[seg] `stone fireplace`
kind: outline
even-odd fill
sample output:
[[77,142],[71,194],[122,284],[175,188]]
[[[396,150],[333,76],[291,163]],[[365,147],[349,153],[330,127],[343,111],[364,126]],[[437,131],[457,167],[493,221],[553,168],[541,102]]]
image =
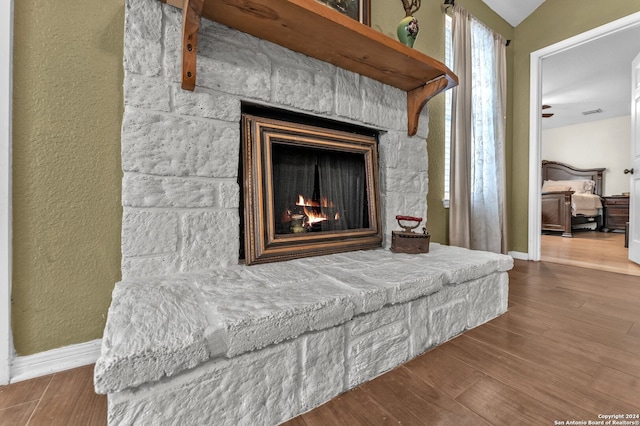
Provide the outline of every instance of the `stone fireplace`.
[[[431,253],[420,255],[395,254],[388,251],[397,213],[426,218],[427,170],[427,108],[423,112],[416,136],[407,136],[407,98],[403,91],[204,19],[198,45],[198,85],[193,93],[180,89],[180,10],[155,0],[126,0],[124,55],[124,114],[122,126],[123,210],[122,239],[122,282],[115,287],[95,376],[96,392],[109,394],[109,424],[275,424],[314,407],[441,343],[506,311],[508,279],[511,257],[432,244]],[[375,135],[375,144],[365,149],[348,148],[363,158],[370,155],[371,163],[363,162],[364,176],[379,174],[377,185],[365,184],[367,220],[355,226],[308,234],[323,239],[339,233],[359,233],[363,238],[344,253],[307,252],[299,259],[249,266],[239,263],[243,200],[240,182],[243,105],[251,104],[303,114],[321,121],[330,120],[340,129],[366,128]],[[265,241],[292,239],[304,247],[289,231],[296,226],[285,220],[278,231],[274,221]],[[286,202],[289,218],[301,214]],[[272,217],[283,213],[274,207]]]
[[198,86],[193,93],[180,89],[180,10],[153,0],[127,2],[124,68],[125,72],[124,92],[125,106],[122,130],[123,201],[122,272],[124,277],[190,272],[238,264],[240,188],[238,184],[241,108],[243,102],[265,105],[374,129],[379,133],[378,147],[380,183],[380,221],[384,247],[389,247],[391,230],[396,228],[395,215],[404,214],[426,218],[427,170],[427,108],[423,112],[417,136],[407,137],[406,96],[405,92],[204,19],[198,49]]

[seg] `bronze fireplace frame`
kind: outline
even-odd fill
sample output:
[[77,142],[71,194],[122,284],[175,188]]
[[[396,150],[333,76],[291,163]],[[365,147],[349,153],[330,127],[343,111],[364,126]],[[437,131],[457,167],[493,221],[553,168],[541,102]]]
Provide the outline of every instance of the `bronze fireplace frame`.
[[[246,265],[280,261],[298,258],[380,247],[382,242],[382,228],[380,206],[377,146],[377,136],[367,135],[264,117],[245,113],[242,117],[242,153],[244,208],[244,256]],[[295,234],[276,234],[273,198],[272,163],[272,147],[274,143],[308,147],[318,149],[361,154],[364,160],[368,206],[368,228]]]

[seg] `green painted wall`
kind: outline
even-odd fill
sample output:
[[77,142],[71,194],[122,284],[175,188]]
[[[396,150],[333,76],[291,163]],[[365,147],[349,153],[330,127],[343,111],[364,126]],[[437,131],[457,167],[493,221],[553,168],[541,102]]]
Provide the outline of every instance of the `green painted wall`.
[[516,28],[514,49],[515,53],[514,66],[513,107],[512,111],[513,123],[513,145],[511,155],[511,173],[512,189],[509,194],[510,242],[510,250],[528,252],[528,235],[527,231],[528,209],[529,126],[530,53],[636,12],[640,11],[640,0],[547,0],[530,16]]
[[120,154],[120,126],[123,109],[122,90],[122,57],[124,0],[52,1],[19,0],[14,2],[13,123],[13,238],[12,325],[15,347],[19,356],[101,338],[113,285],[120,278],[121,177]]
[[[440,94],[428,102],[429,116],[429,134],[427,140],[429,180],[429,192],[427,197],[428,217],[427,227],[433,242],[448,243],[448,210],[443,207],[442,200],[444,192],[444,145],[445,119],[444,114],[445,96]],[[421,8],[415,15],[419,22],[420,30],[414,48],[444,63],[444,34],[445,16],[443,10],[443,0],[423,0]],[[396,24],[405,16],[401,0],[372,0],[372,27],[395,39]],[[508,39],[514,39],[514,29],[480,0],[457,0],[457,3],[464,7],[481,21]],[[511,84],[513,72],[513,52],[510,46],[507,51],[509,90],[508,104],[511,105]],[[510,155],[512,121],[509,115],[507,125],[507,155]]]

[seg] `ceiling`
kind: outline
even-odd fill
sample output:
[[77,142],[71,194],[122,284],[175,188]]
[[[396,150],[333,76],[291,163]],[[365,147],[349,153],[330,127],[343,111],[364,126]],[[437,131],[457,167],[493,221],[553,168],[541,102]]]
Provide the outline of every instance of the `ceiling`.
[[542,4],[546,0],[520,0],[516,1],[512,0],[483,0],[490,8],[508,22],[511,26],[515,27],[518,25],[528,16]]
[[[543,118],[541,122],[542,129],[549,129],[622,116],[630,114],[631,100],[631,61],[640,51],[640,25],[589,42],[543,59],[542,68],[542,104],[551,105],[543,111],[554,115],[549,118]],[[515,28],[546,0],[483,0],[487,5]],[[598,113],[584,115],[583,112],[602,110]]]
[[[547,129],[629,115],[631,106],[631,62],[640,51],[640,25],[611,34],[542,59],[542,103],[552,106],[544,113],[554,113],[553,118],[542,118],[542,128]],[[586,115],[582,112],[601,110],[600,113]]]

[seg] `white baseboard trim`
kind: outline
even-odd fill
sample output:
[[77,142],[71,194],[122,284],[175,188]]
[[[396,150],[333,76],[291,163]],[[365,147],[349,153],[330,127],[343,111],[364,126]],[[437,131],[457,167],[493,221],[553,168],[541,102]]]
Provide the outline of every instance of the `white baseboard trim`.
[[47,375],[95,363],[100,354],[101,342],[101,338],[96,340],[55,349],[27,356],[19,356],[14,358],[11,367],[11,375],[10,382],[13,383]]
[[520,260],[530,260],[529,257],[528,253],[512,251],[509,251],[508,253],[512,258]]

